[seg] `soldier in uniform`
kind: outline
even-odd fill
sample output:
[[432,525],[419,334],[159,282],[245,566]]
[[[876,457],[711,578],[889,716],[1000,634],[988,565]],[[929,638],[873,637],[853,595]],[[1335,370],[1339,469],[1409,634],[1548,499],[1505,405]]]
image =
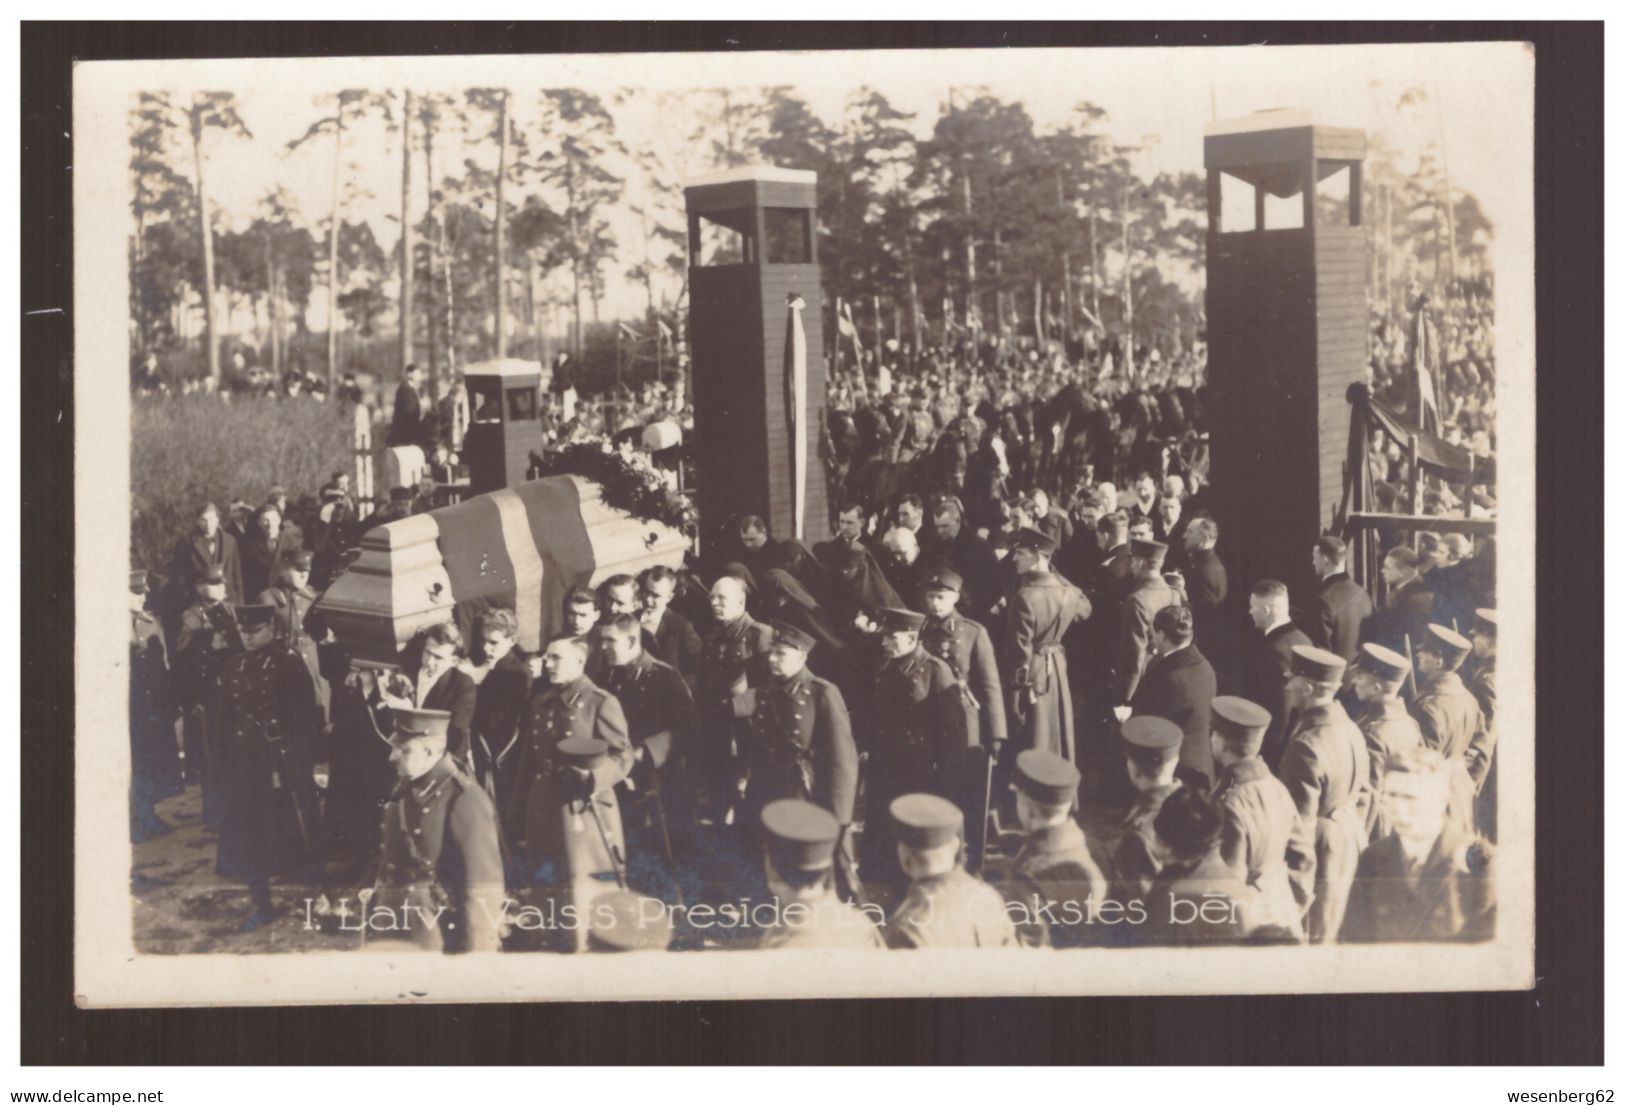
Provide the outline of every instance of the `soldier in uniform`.
[[773,638],[773,629],[754,620],[746,611],[747,592],[743,580],[725,575],[713,584],[709,598],[715,623],[703,635],[700,665],[692,688],[700,721],[695,743],[686,760],[702,825],[731,819],[736,767],[735,697],[749,687],[760,685],[766,678],[766,654]]
[[[675,668],[655,658],[645,649],[644,630],[635,615],[624,613],[609,616],[600,626],[600,642],[606,662],[603,687],[615,697],[625,714],[632,751],[632,768],[616,789],[626,831],[631,881],[648,889],[682,877],[674,851],[670,799],[679,797],[685,788],[668,786],[668,776],[694,738],[695,708],[687,686]],[[687,841],[687,812],[678,801],[678,839]]]
[[759,946],[765,949],[884,949],[886,943],[873,919],[861,909],[840,899],[834,885],[835,853],[844,836],[845,828],[828,810],[806,801],[790,798],[772,801],[761,810],[761,824],[765,831],[764,870],[777,922],[762,933]]
[[[545,681],[536,685],[522,717],[513,801],[506,815],[511,839],[522,847],[524,882],[553,889],[568,884],[569,903],[580,918],[594,895],[590,891],[595,880],[612,879],[624,883],[626,853],[615,787],[630,771],[634,759],[626,719],[619,702],[585,675],[588,647],[581,639],[561,633],[548,644],[542,663]],[[573,926],[579,951],[586,927]]]
[[314,863],[319,843],[313,749],[322,726],[314,685],[298,654],[275,643],[274,607],[256,604],[237,608],[244,651],[233,654],[221,668],[217,698],[209,711],[223,816],[216,865],[221,876],[248,884],[253,910],[240,930],[253,930],[275,918],[269,883],[274,876]]
[[279,639],[287,642],[298,652],[311,674],[325,725],[329,715],[331,694],[328,682],[322,675],[318,646],[328,635],[320,616],[312,617],[311,609],[318,597],[309,587],[313,558],[310,552],[298,550],[290,552],[275,576],[274,585],[261,592],[255,599],[257,603],[274,605],[276,611],[275,620]]
[[[1407,658],[1381,645],[1367,643],[1360,646],[1359,655],[1352,671],[1352,689],[1361,706],[1355,721],[1365,737],[1370,762],[1372,795],[1380,794],[1388,759],[1397,754],[1413,750],[1422,744],[1422,733],[1400,697],[1401,690],[1411,670],[1411,663]],[[1387,834],[1382,803],[1373,800],[1368,816],[1368,838],[1375,840]]]
[[[962,693],[947,663],[920,648],[920,632],[926,617],[906,608],[883,609],[879,625],[882,660],[872,687],[865,745],[869,764],[868,800],[870,810],[888,809],[892,799],[913,792],[935,793],[951,801],[962,801],[966,790],[967,717]],[[891,861],[896,849],[886,826],[871,818],[865,827],[865,862],[889,885],[896,884],[899,873]]]
[[1212,796],[1223,820],[1220,854],[1225,863],[1242,875],[1259,896],[1254,922],[1278,926],[1283,934],[1294,940],[1302,940],[1301,911],[1292,893],[1287,857],[1290,848],[1297,854],[1311,854],[1313,845],[1308,824],[1300,820],[1292,795],[1259,756],[1271,719],[1266,709],[1234,695],[1214,698],[1211,715],[1211,751],[1219,772]]
[[450,711],[401,709],[392,712],[391,758],[400,780],[383,807],[380,828],[381,854],[377,880],[366,908],[370,916],[387,909],[396,933],[431,951],[495,951],[499,945],[505,890],[495,809],[488,795],[447,752]]
[[946,663],[957,682],[966,710],[966,735],[970,753],[966,765],[966,790],[959,802],[963,809],[972,811],[972,821],[968,826],[970,854],[978,860],[983,853],[987,805],[991,797],[991,774],[1008,736],[1003,690],[991,637],[983,626],[958,612],[963,584],[961,575],[945,569],[926,582],[924,597],[928,614],[920,636],[922,648]]
[[1092,918],[1109,891],[1106,879],[1090,853],[1084,834],[1073,814],[1080,776],[1075,765],[1052,753],[1030,748],[1016,756],[1017,816],[1026,838],[1001,880],[1000,889],[1006,901],[1023,907],[1013,915],[1020,941],[1027,946],[1075,947],[1089,942]]
[[1476,809],[1478,830],[1490,841],[1497,840],[1498,761],[1493,752],[1498,733],[1496,726],[1497,700],[1495,682],[1495,669],[1498,617],[1496,609],[1482,608],[1476,610],[1471,635],[1473,646],[1472,668],[1466,679],[1467,686],[1477,700],[1484,717],[1489,744],[1484,746],[1488,763],[1476,757],[1469,760],[1469,772],[1479,787]]
[[1493,737],[1477,700],[1461,679],[1458,671],[1474,645],[1454,630],[1432,623],[1417,650],[1418,692],[1411,708],[1421,732],[1424,745],[1441,753],[1453,773],[1452,810],[1468,833],[1474,830],[1474,804],[1479,786],[1493,756]]
[[1496,911],[1493,848],[1465,832],[1458,819],[1448,814],[1452,771],[1435,750],[1423,748],[1396,755],[1389,763],[1381,799],[1387,808],[1385,820],[1392,830],[1363,853],[1340,937],[1344,942],[1482,940],[1494,936]]
[[155,615],[147,611],[148,573],[142,569],[130,571],[130,661],[131,841],[138,842],[172,831],[155,810],[155,803],[182,790],[175,727],[177,708],[161,623]]
[[858,755],[845,702],[838,688],[807,669],[807,657],[815,643],[809,635],[791,625],[772,623],[766,662],[769,677],[757,686],[741,691],[734,699],[735,714],[750,721],[741,743],[747,825],[755,827],[759,811],[772,801],[792,798],[808,801],[829,811],[843,829],[837,859],[849,892],[858,892],[850,829],[853,822],[858,782]]
[[196,585],[196,599],[181,616],[176,642],[175,670],[179,704],[183,713],[183,764],[187,780],[202,783],[205,822],[218,825],[220,796],[214,778],[211,755],[216,743],[210,729],[217,723],[208,713],[216,696],[220,672],[228,656],[241,651],[244,646],[237,621],[226,601],[227,588],[223,571],[217,566],[204,567]]
[[1019,578],[1008,616],[1006,672],[1011,676],[1011,716],[1015,719],[1014,736],[1019,751],[1030,747],[1050,751],[1076,763],[1074,711],[1062,638],[1073,625],[1090,617],[1091,605],[1082,592],[1051,571],[1050,560],[1057,546],[1051,536],[1025,528],[1011,537],[1011,558]]
[[1225,821],[1213,798],[1194,787],[1182,787],[1163,804],[1154,821],[1154,829],[1164,848],[1165,861],[1147,897],[1148,923],[1140,936],[1148,944],[1205,945],[1238,942],[1256,928],[1258,892],[1242,881],[1239,872],[1225,861],[1221,850]]
[[590,951],[611,953],[632,952],[663,952],[669,948],[674,934],[671,912],[664,903],[625,889],[613,889],[598,896],[590,903],[586,920],[587,944]]
[[1110,849],[1108,862],[1101,866],[1109,872],[1114,888],[1113,899],[1122,902],[1145,898],[1165,859],[1153,823],[1165,800],[1182,786],[1176,775],[1183,735],[1177,724],[1156,716],[1142,715],[1124,720],[1121,729],[1128,779],[1137,796],[1122,823],[1120,835]]
[[963,815],[956,805],[934,794],[909,794],[896,798],[889,807],[896,829],[898,861],[910,883],[907,896],[889,920],[887,943],[894,948],[980,947],[1011,947],[1019,942],[1001,894],[964,870]]
[[1289,847],[1289,864],[1295,896],[1308,906],[1305,919],[1308,939],[1315,944],[1336,940],[1346,908],[1350,884],[1367,837],[1371,768],[1364,736],[1336,700],[1347,667],[1339,655],[1312,646],[1294,646],[1292,676],[1286,687],[1287,704],[1298,712],[1284,752],[1278,777],[1287,787],[1306,826],[1314,825],[1313,853]]

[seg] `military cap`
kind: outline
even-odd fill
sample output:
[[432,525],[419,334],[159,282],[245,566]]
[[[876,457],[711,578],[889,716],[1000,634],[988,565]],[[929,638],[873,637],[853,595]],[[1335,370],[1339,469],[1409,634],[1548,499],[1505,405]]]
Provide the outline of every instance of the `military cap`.
[[273,484],[269,490],[268,495],[268,499],[274,499],[283,496],[287,494],[285,486],[281,484]]
[[1410,670],[1412,665],[1409,659],[1396,651],[1374,643],[1367,643],[1362,645],[1356,661],[1358,667],[1370,674],[1386,682],[1402,679]]
[[570,737],[557,743],[557,751],[575,767],[590,768],[607,755],[609,746],[606,742],[595,738],[579,737]]
[[1167,719],[1150,715],[1135,715],[1123,722],[1121,729],[1123,739],[1132,745],[1148,749],[1165,750],[1177,748],[1183,740],[1183,732],[1177,724]]
[[1031,528],[1022,528],[1012,535],[1009,541],[1009,547],[1013,550],[1026,550],[1044,554],[1051,554],[1057,549],[1057,541],[1047,534]]
[[344,497],[344,493],[338,488],[334,486],[325,486],[320,489],[319,496],[322,502],[327,502],[340,500]]
[[958,807],[948,800],[934,795],[914,793],[901,796],[890,804],[890,813],[897,827],[897,836],[901,842],[915,848],[928,849],[946,845],[958,839],[963,832],[964,818]]
[[1056,754],[1037,749],[1028,749],[1019,754],[1016,762],[1018,787],[1036,801],[1048,805],[1069,804],[1075,797],[1081,774],[1074,765]]
[[394,708],[391,713],[393,727],[392,742],[400,742],[423,737],[438,737],[443,739],[447,737],[452,716],[450,711],[400,708]]
[[131,570],[129,574],[130,592],[142,595],[148,591],[148,574],[146,570]]
[[246,604],[234,606],[233,611],[240,629],[253,630],[271,625],[274,619],[276,608],[273,604]]
[[1445,659],[1447,663],[1458,663],[1471,652],[1472,646],[1469,640],[1454,630],[1437,624],[1429,624],[1425,636],[1418,646],[1420,650],[1430,651]]
[[409,502],[414,494],[414,489],[409,487],[396,487],[391,489],[389,497],[391,502]]
[[309,551],[299,550],[292,554],[288,560],[289,566],[297,570],[308,571],[312,568],[313,556]]
[[1249,749],[1261,746],[1266,731],[1272,720],[1270,713],[1259,705],[1241,697],[1225,695],[1212,698],[1210,725],[1212,731]]
[[219,565],[210,564],[204,568],[202,574],[199,578],[199,582],[210,584],[220,584],[225,582],[223,568]]
[[1320,683],[1340,682],[1347,664],[1340,656],[1327,650],[1307,645],[1292,646],[1291,674]]
[[1476,634],[1483,634],[1494,637],[1498,631],[1498,610],[1490,608],[1480,608],[1475,610],[1472,632]]
[[1131,542],[1131,556],[1143,558],[1155,564],[1160,564],[1165,560],[1169,545],[1153,540],[1138,539]]
[[816,638],[801,629],[778,620],[774,620],[770,624],[772,631],[772,644],[785,646],[809,653],[816,643]]
[[780,799],[767,804],[761,812],[762,823],[769,836],[769,845],[778,868],[802,871],[817,871],[832,867],[834,850],[842,829],[832,813],[814,804],[800,799]]
[[924,625],[925,615],[905,608],[881,608],[878,619],[880,630],[883,634],[903,632],[918,632]]
[[959,593],[963,591],[963,577],[949,568],[940,568],[923,585],[923,590],[944,590]]
[[593,899],[588,912],[588,942],[595,950],[614,952],[663,951],[670,945],[673,929],[670,913],[663,903],[626,889],[614,889]]

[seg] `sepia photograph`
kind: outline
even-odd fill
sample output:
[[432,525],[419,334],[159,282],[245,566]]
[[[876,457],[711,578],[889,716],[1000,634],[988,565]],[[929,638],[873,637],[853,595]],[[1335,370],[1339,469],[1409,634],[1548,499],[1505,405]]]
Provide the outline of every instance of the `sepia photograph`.
[[95,60],[74,66],[76,677],[74,996],[84,1008],[307,1003],[1512,990],[1534,986],[1535,768],[1535,722],[1535,53],[1525,43]]

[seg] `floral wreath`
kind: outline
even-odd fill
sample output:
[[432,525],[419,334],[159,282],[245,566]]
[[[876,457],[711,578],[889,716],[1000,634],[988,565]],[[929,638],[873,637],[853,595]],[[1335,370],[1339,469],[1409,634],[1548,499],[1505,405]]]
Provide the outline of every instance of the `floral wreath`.
[[531,452],[531,462],[537,478],[572,475],[591,480],[600,487],[602,501],[641,520],[659,522],[685,532],[692,532],[698,521],[696,509],[687,496],[668,487],[665,474],[645,455],[629,448],[617,448],[608,440],[600,437],[569,444],[546,456]]

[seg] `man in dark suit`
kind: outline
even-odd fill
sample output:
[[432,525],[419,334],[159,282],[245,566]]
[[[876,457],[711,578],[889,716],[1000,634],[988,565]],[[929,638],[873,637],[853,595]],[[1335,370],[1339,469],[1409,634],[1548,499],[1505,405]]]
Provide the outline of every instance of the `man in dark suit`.
[[656,565],[646,570],[640,577],[640,591],[642,606],[640,617],[644,628],[653,638],[655,657],[675,668],[688,682],[698,667],[701,651],[700,637],[692,622],[670,606],[677,587],[677,572],[664,565]]
[[427,414],[428,406],[423,392],[424,372],[414,364],[407,364],[403,379],[395,393],[393,413],[386,439],[388,447],[415,445],[423,449],[426,457],[432,448],[435,437],[434,419]]
[[[477,697],[476,684],[459,666],[463,653],[463,638],[455,623],[447,622],[430,626],[420,632],[408,652],[408,658],[401,671],[387,680],[387,685],[379,690],[384,706],[448,711],[452,714],[448,729],[448,750],[463,766],[470,763],[470,743]],[[381,718],[380,731],[389,732],[388,725]]]
[[1187,600],[1192,612],[1196,645],[1208,656],[1227,664],[1231,652],[1229,627],[1224,623],[1222,609],[1228,595],[1227,572],[1215,549],[1218,533],[1217,523],[1211,517],[1192,518],[1184,530],[1184,573]]
[[1140,682],[1131,705],[1134,713],[1165,718],[1180,726],[1183,735],[1176,772],[1184,783],[1206,789],[1213,783],[1215,772],[1210,744],[1210,710],[1217,686],[1212,666],[1193,643],[1193,618],[1189,607],[1176,605],[1162,608],[1153,616],[1151,644],[1155,656]]
[[884,539],[885,560],[884,567],[888,579],[906,606],[919,612],[925,612],[923,584],[948,567],[940,558],[932,553],[923,551],[914,533],[903,526],[897,526],[888,531]]
[[1272,721],[1263,744],[1262,758],[1273,771],[1278,768],[1288,724],[1284,690],[1292,669],[1292,649],[1298,645],[1309,646],[1313,642],[1290,619],[1288,590],[1284,584],[1273,580],[1263,580],[1254,585],[1249,600],[1249,614],[1256,632],[1247,635],[1242,656],[1242,696],[1260,705],[1271,715]]
[[1435,595],[1421,574],[1419,555],[1412,549],[1403,545],[1390,550],[1384,559],[1382,573],[1387,589],[1387,597],[1382,607],[1367,618],[1362,629],[1362,639],[1405,654],[1422,640],[1431,621]]
[[477,687],[471,734],[471,746],[475,778],[495,801],[497,809],[505,808],[514,782],[513,767],[519,720],[531,692],[533,679],[528,662],[514,646],[519,629],[513,611],[498,606],[481,613],[474,626],[474,646],[464,668]]
[[1373,611],[1373,603],[1364,588],[1350,578],[1346,570],[1347,546],[1340,538],[1327,535],[1317,541],[1312,552],[1312,560],[1320,585],[1307,628],[1314,643],[1340,656],[1347,662],[1352,662],[1358,651],[1363,624]]
[[932,515],[937,539],[932,551],[964,580],[964,590],[960,597],[961,608],[964,614],[975,620],[986,623],[999,599],[998,560],[989,543],[964,525],[964,507],[957,498],[949,497],[938,502]]
[[197,584],[209,569],[214,568],[220,572],[225,589],[224,602],[238,606],[244,602],[242,578],[238,549],[233,537],[221,529],[219,512],[213,503],[204,503],[197,514],[193,532],[178,543],[171,557],[169,581],[171,622],[178,621],[180,615],[194,600]]

